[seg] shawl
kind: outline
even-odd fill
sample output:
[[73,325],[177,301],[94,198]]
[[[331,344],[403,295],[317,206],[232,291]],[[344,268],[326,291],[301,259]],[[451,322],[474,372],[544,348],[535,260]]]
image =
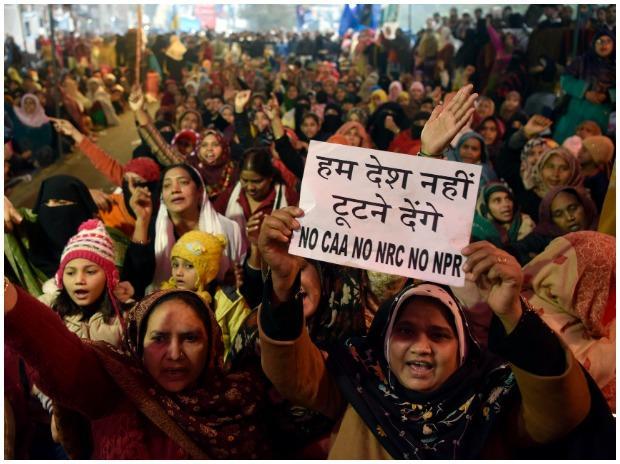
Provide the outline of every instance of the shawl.
[[[221,330],[215,319],[214,313],[192,292],[181,290],[162,290],[149,295],[131,309],[128,315],[128,326],[123,346],[115,348],[106,343],[86,341],[94,350],[106,370],[121,390],[143,415],[195,459],[255,459],[266,456],[269,450],[260,427],[259,404],[264,393],[260,379],[247,371],[226,374],[223,367],[223,347]],[[141,347],[148,316],[160,299],[171,294],[184,294],[195,298],[195,308],[200,314],[209,338],[207,361],[204,371],[196,388],[178,393],[167,392],[157,385],[143,367],[141,360]]]
[[[33,94],[27,93],[21,98],[20,105],[14,109],[16,115],[22,124],[29,127],[37,128],[49,122],[49,118],[45,114],[45,112],[40,103],[38,98]],[[25,112],[25,102],[27,98],[35,102],[35,109],[31,115]]]
[[336,134],[341,135],[345,135],[353,128],[357,129],[358,134],[361,138],[361,143],[360,147],[367,148],[372,148],[372,143],[370,137],[367,132],[363,125],[359,122],[355,121],[350,121],[343,124],[336,132]]
[[524,187],[528,190],[532,189],[534,184],[534,168],[540,159],[544,151],[534,159],[533,154],[533,149],[539,146],[544,146],[545,150],[558,147],[558,144],[553,139],[547,138],[537,137],[529,140],[524,146],[520,155],[521,162],[520,167],[520,174]]
[[578,198],[584,209],[586,217],[587,230],[597,230],[598,218],[597,209],[595,204],[588,193],[584,189],[580,187],[563,186],[554,188],[549,191],[542,200],[539,206],[539,221],[535,229],[535,232],[546,236],[557,237],[565,234],[566,232],[559,228],[553,221],[551,213],[551,205],[556,196],[561,192],[567,192],[573,194]]
[[[514,200],[514,194],[505,182],[493,181],[485,185],[478,198],[472,229],[472,236],[479,240],[487,240],[499,247],[503,247],[511,243],[513,243],[523,238],[534,229],[534,224],[529,216],[520,213],[518,206]],[[491,194],[498,191],[502,191],[509,194],[513,202],[513,219],[508,229],[496,221],[490,212],[488,204]]]
[[[245,212],[240,200],[242,193],[241,181],[237,183],[232,191],[226,207],[225,216],[239,224],[240,230],[246,231],[246,224],[248,217],[246,217],[247,211]],[[268,215],[274,210],[289,206],[286,196],[286,186],[278,182],[274,182],[270,194],[261,204],[257,210],[265,210]]]
[[[489,435],[496,422],[517,391],[515,379],[509,366],[487,352],[481,351],[471,334],[461,307],[449,289],[431,284],[408,286],[381,306],[367,336],[351,338],[331,351],[326,364],[337,382],[342,393],[388,453],[395,459],[462,459],[479,457]],[[424,393],[406,389],[392,375],[386,355],[392,326],[400,309],[408,299],[417,294],[424,294],[441,300],[454,318],[460,350],[460,366],[436,391]]]
[[579,361],[593,377],[610,403],[615,403],[615,288],[616,276],[615,241],[614,237],[594,231],[580,231],[567,234],[552,241],[545,250],[524,267],[524,294],[545,323],[563,339]]
[[[586,81],[590,84],[590,89],[595,89],[600,85],[605,90],[615,87],[615,56],[616,52],[615,47],[615,39],[609,31],[600,30],[594,36],[590,47],[584,55],[576,59],[567,67],[566,72],[576,78]],[[598,55],[595,50],[595,41],[602,36],[609,36],[614,42],[614,49],[609,57],[603,58]]]
[[583,185],[583,178],[578,160],[566,149],[562,147],[555,148],[545,152],[534,167],[533,178],[533,186],[532,190],[542,199],[552,187],[544,182],[542,178],[542,170],[545,164],[552,156],[557,155],[566,161],[570,170],[570,176],[566,184],[566,186],[578,187]]
[[469,138],[475,138],[479,140],[481,144],[481,153],[480,164],[482,168],[480,187],[481,188],[487,183],[496,179],[497,179],[497,175],[493,169],[488,157],[487,147],[482,136],[476,132],[470,131],[461,136],[456,146],[453,150],[449,150],[447,154],[447,159],[453,161],[463,162],[463,161],[460,155],[460,148]]
[[207,191],[207,196],[211,199],[215,198],[222,192],[229,188],[237,179],[238,172],[235,163],[232,161],[230,153],[230,146],[226,141],[221,132],[211,129],[202,133],[201,140],[202,144],[209,134],[215,136],[222,149],[222,153],[220,157],[214,165],[207,165],[201,161],[199,154],[200,146],[188,157],[188,161],[199,171],[206,185]]
[[[227,244],[222,257],[218,279],[222,280],[227,271],[233,267],[233,263],[243,263],[245,256],[245,248],[240,230],[237,224],[222,215],[218,214],[207,197],[204,181],[200,186],[203,190],[203,196],[199,216],[198,229],[215,235],[224,235],[227,239]],[[165,205],[163,201],[163,191],[160,197],[160,205],[156,219],[154,247],[156,265],[153,281],[150,285],[150,289],[160,288],[162,282],[168,280],[171,274],[171,251],[175,241],[174,225],[170,219]]]

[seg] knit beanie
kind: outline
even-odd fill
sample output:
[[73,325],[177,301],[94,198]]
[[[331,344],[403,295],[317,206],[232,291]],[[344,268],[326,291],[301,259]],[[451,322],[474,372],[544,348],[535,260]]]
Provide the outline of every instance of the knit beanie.
[[62,279],[66,265],[74,259],[83,258],[93,262],[101,267],[105,272],[108,289],[113,290],[119,282],[119,274],[115,264],[115,258],[114,245],[102,222],[97,219],[91,219],[82,223],[78,229],[77,234],[70,238],[62,253],[61,258],[60,265],[56,274],[56,283],[59,289],[63,289],[63,284]]
[[100,266],[104,271],[106,278],[106,285],[109,298],[114,308],[116,314],[124,328],[124,321],[117,304],[113,292],[119,282],[119,273],[115,265],[115,251],[113,242],[106,230],[104,224],[98,219],[89,219],[81,224],[76,235],[70,238],[62,253],[59,267],[55,276],[56,284],[59,289],[63,289],[63,276],[65,267],[70,261],[80,258],[86,259]]
[[143,178],[146,182],[155,182],[159,181],[161,174],[160,166],[152,159],[148,157],[137,157],[128,162],[124,167],[124,171],[136,174]]
[[[186,233],[176,242],[171,251],[171,259],[175,257],[189,261],[194,267],[197,273],[196,292],[210,304],[211,298],[206,289],[207,285],[217,277],[220,266],[221,257],[227,242],[225,236],[221,235],[216,235],[200,231],[191,231]],[[162,288],[176,288],[176,283],[174,277],[171,277],[169,281],[162,286]]]
[[605,136],[600,135],[598,136],[591,136],[583,140],[583,148],[589,152],[594,162],[598,165],[605,165],[611,161],[614,153],[614,145],[611,139]]

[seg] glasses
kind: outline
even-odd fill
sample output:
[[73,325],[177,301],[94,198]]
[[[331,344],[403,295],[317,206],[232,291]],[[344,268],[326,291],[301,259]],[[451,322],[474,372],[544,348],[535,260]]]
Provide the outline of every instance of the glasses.
[[600,45],[610,45],[613,43],[612,39],[608,38],[605,38],[601,37],[595,41],[595,44]]

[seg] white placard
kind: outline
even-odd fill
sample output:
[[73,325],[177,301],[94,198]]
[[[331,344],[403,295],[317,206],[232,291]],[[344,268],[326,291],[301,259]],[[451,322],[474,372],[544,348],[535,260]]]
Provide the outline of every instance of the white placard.
[[306,213],[299,221],[302,227],[293,234],[289,250],[291,254],[313,259],[456,286],[464,286],[463,257],[460,252],[469,242],[481,171],[481,166],[321,142],[311,141],[304,173],[299,207]]

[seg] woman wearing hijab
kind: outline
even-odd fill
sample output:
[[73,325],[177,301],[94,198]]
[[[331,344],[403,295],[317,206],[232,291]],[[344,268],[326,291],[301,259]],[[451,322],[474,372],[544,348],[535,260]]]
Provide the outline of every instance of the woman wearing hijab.
[[5,109],[13,125],[13,130],[12,139],[15,151],[22,153],[30,151],[32,160],[42,165],[46,165],[52,162],[53,158],[53,133],[49,118],[46,116],[45,112],[38,99],[34,94],[27,93],[22,96],[19,107],[14,107],[6,103]]
[[370,116],[368,120],[367,127],[370,137],[377,149],[386,150],[394,138],[400,131],[408,128],[409,123],[402,107],[397,102],[387,102],[378,107]]
[[599,135],[589,137],[583,140],[581,148],[577,155],[584,178],[584,187],[589,190],[598,209],[601,211],[608,188],[612,167],[612,162],[615,152],[615,147],[613,142],[609,137]]
[[262,390],[260,380],[248,372],[225,373],[223,362],[222,335],[213,313],[195,293],[183,290],[158,291],[142,301],[128,313],[128,322],[122,346],[116,349],[104,342],[81,340],[67,329],[59,318],[44,305],[19,288],[7,283],[5,293],[5,331],[7,345],[20,354],[37,375],[39,388],[64,407],[79,412],[89,420],[93,437],[92,459],[253,459],[269,457],[269,450],[261,419]]
[[476,132],[471,131],[462,135],[455,148],[448,151],[447,156],[448,160],[481,165],[482,171],[479,188],[482,189],[487,183],[497,179],[497,176],[488,158],[487,149],[483,136]]
[[[586,376],[572,354],[519,297],[523,274],[515,258],[485,242],[473,243],[464,249],[468,279],[481,287],[490,274],[494,277],[485,288],[486,300],[494,314],[489,347],[497,356],[481,350],[471,336],[462,308],[449,290],[434,284],[407,286],[380,308],[367,337],[352,337],[328,350],[327,360],[312,342],[303,326],[304,318],[301,298],[294,297],[299,289],[300,259],[288,254],[279,237],[299,228],[295,221],[304,211],[288,207],[265,219],[259,240],[263,254],[272,271],[265,284],[263,302],[258,314],[263,369],[280,393],[290,401],[321,412],[329,418],[341,420],[329,453],[331,459],[427,459],[431,458],[456,459],[524,456],[533,444],[553,446],[562,439],[570,440],[573,431],[592,414],[598,414],[606,419],[597,422],[598,433],[611,437],[614,422],[596,386],[589,386]],[[614,455],[613,441],[605,449],[588,452]]]
[[491,181],[481,190],[476,207],[472,230],[472,241],[485,240],[500,248],[504,248],[522,239],[532,232],[535,225],[529,216],[520,212],[518,207],[515,203],[513,192],[503,181]]
[[476,131],[481,134],[484,139],[489,160],[491,165],[495,166],[499,153],[503,146],[503,139],[505,132],[505,127],[499,118],[492,116],[484,119],[477,128]]
[[616,268],[616,250],[615,239],[608,235],[592,231],[581,231],[567,234],[552,241],[547,248],[523,269],[526,284],[524,295],[541,318],[567,345],[577,359],[593,378],[605,396],[610,408],[615,411],[616,355],[615,332],[616,300],[615,296]]
[[[246,251],[239,227],[235,222],[218,213],[208,199],[205,184],[197,170],[186,164],[175,164],[165,168],[162,175],[161,197],[157,214],[153,216],[152,201],[150,197],[144,199],[140,211],[136,211],[137,219],[132,241],[128,248],[123,273],[132,284],[137,295],[142,295],[149,284],[149,289],[159,288],[162,282],[169,279],[171,274],[171,251],[176,240],[189,230],[199,230],[217,235],[224,235],[228,241],[222,257],[217,281],[222,282],[229,277],[235,266],[244,264]],[[145,268],[154,272],[145,272]]]
[[389,101],[395,102],[397,101],[400,94],[403,90],[403,89],[402,85],[400,81],[394,81],[390,83],[389,88],[388,97]]
[[566,111],[555,126],[553,137],[558,143],[562,143],[566,138],[574,134],[575,129],[582,120],[593,120],[601,127],[607,127],[610,114],[613,110],[615,99],[615,39],[608,30],[600,30],[594,35],[591,48],[582,56],[575,59],[568,67],[566,73],[562,75],[561,82],[562,89],[567,95],[568,103]]
[[[76,234],[81,223],[96,216],[97,208],[87,187],[77,178],[65,175],[57,175],[45,179],[42,183],[33,210],[23,208],[19,210],[24,220],[10,233],[5,232],[5,255],[18,282],[34,296],[39,296],[42,292],[42,285],[53,277],[59,265],[62,252],[68,240]],[[5,210],[13,208],[5,196]]]
[[337,135],[342,135],[347,141],[347,145],[366,148],[372,148],[373,146],[370,138],[364,127],[360,122],[354,121],[349,121],[340,126],[336,132]]
[[388,95],[383,89],[379,88],[372,91],[368,105],[369,113],[372,114],[384,103],[389,101]]
[[581,187],[583,184],[583,179],[578,161],[567,149],[560,147],[547,150],[543,153],[531,172],[531,187],[522,191],[520,195],[517,192],[517,200],[524,213],[528,214],[537,223],[539,219],[539,207],[542,200],[549,191],[555,187],[569,186],[576,187]]

